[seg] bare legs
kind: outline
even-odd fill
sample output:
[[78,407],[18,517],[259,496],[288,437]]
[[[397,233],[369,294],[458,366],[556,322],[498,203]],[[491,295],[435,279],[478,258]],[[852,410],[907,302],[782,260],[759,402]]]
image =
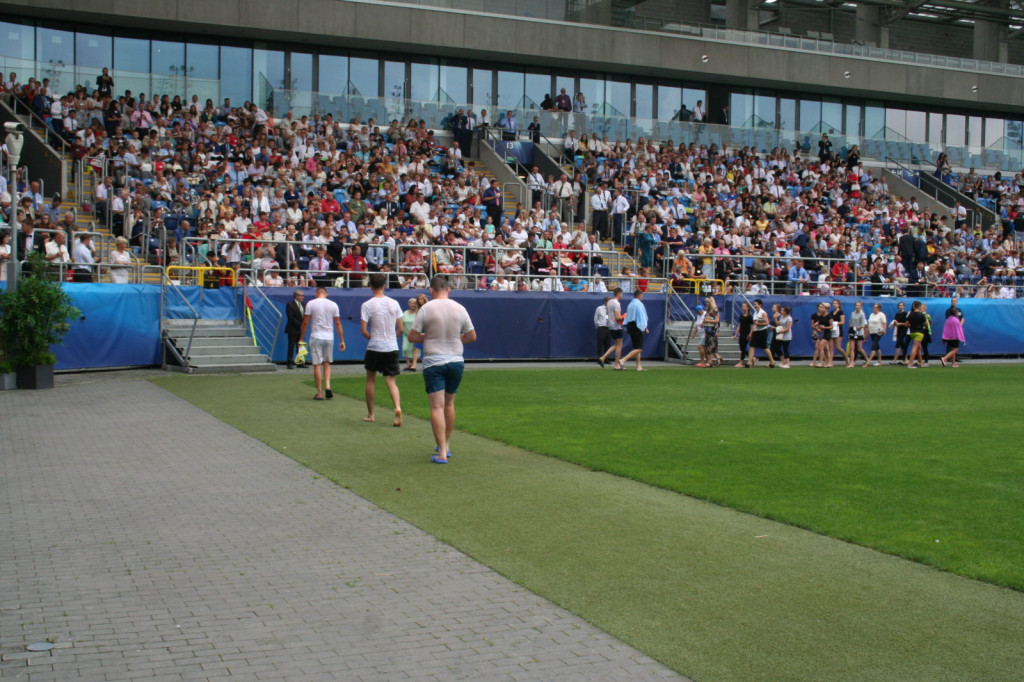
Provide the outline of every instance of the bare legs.
[[603,364],[608,356],[614,352],[615,358],[614,368],[619,368],[621,361],[622,337],[615,339],[614,344],[601,356],[600,360]]
[[316,397],[323,400],[325,391],[331,390],[331,370],[329,362],[324,362],[313,366],[316,391]]
[[455,423],[455,401],[456,395],[440,391],[428,394],[430,407],[430,420],[437,447],[437,459],[441,461],[447,461],[447,457],[450,450],[450,441]]
[[[370,423],[375,421],[375,388],[376,372],[366,371],[366,380],[365,393],[368,416],[362,420]],[[402,426],[402,413],[400,401],[400,393],[394,376],[385,376],[385,382],[394,406],[395,416],[394,414],[393,426],[398,427]]]
[[629,352],[626,356],[622,358],[621,363],[623,367],[629,360],[635,357],[636,359],[636,367],[637,371],[643,371],[642,364],[642,348],[635,348]]

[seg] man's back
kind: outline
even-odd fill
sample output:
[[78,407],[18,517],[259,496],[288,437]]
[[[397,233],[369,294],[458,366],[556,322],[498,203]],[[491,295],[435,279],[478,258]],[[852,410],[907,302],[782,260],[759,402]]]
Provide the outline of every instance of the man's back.
[[327,298],[317,298],[306,305],[306,315],[310,317],[311,339],[333,339],[333,319],[341,316],[337,304]]
[[401,307],[395,300],[386,296],[372,298],[364,302],[361,307],[361,320],[366,322],[371,335],[367,346],[368,350],[383,352],[390,352],[398,350],[396,331],[396,322],[402,315]]
[[418,313],[413,328],[426,334],[424,342],[424,366],[462,361],[463,345],[460,335],[473,329],[472,323],[466,310],[461,304],[449,299],[435,299],[425,304]]
[[607,305],[608,321],[608,325],[610,329],[615,330],[621,329],[620,314],[621,316],[621,305],[619,300],[613,298],[608,301]]

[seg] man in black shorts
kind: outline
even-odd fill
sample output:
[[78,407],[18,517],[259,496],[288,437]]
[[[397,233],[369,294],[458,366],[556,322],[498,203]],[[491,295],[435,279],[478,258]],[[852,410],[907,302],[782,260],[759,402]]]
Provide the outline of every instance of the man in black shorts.
[[363,421],[374,422],[375,396],[375,383],[378,372],[383,375],[394,405],[395,412],[393,426],[398,427],[402,425],[402,412],[400,402],[400,396],[395,377],[399,374],[398,343],[397,339],[404,334],[401,306],[394,300],[384,295],[384,290],[387,280],[387,275],[382,273],[373,273],[369,279],[373,297],[362,304],[360,314],[362,335],[369,340],[364,360],[366,375],[365,395],[368,415]]

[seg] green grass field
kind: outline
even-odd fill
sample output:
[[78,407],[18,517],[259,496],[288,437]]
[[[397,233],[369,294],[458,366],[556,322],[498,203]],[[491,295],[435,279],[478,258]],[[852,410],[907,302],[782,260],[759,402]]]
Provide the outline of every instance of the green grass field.
[[[1024,367],[970,365],[957,370],[702,370],[669,368],[641,374],[596,369],[504,371],[471,366],[459,397],[460,431],[453,440],[455,460],[445,467],[429,463],[431,443],[421,376],[400,376],[407,419],[402,429],[390,428],[387,410],[378,410],[378,424],[365,424],[361,377],[334,377],[335,400],[316,403],[307,375],[167,377],[159,384],[652,656],[696,680],[1018,680],[1024,667],[1024,593],[1021,586],[1022,468],[1013,419],[1004,415]],[[900,556],[1018,588],[1014,590],[959,576]],[[697,499],[698,497],[788,522],[784,524]]]
[[[1024,368],[1014,365],[974,366],[953,370],[937,368],[914,372],[899,368],[840,370],[658,372],[597,372],[533,370],[471,372],[459,397],[459,429],[492,439],[802,527],[997,584],[1024,590],[1024,452],[1018,421],[1003,408],[1018,403]],[[362,398],[363,380],[345,379],[335,383],[336,390]],[[427,418],[421,401],[412,400],[410,413]],[[421,392],[420,378],[402,384]]]

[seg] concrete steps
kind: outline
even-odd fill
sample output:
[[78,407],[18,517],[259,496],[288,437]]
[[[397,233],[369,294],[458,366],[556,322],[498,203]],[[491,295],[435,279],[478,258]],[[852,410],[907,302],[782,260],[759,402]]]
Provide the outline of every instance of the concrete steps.
[[[240,321],[198,320],[193,333],[193,320],[164,319],[163,324],[164,342],[174,348],[187,362],[184,366],[168,364],[167,369],[190,373],[267,372],[276,371],[276,366],[253,343],[247,327]],[[176,359],[175,354],[168,350],[167,357]]]
[[[691,320],[671,321],[667,324],[665,331],[666,336],[672,339],[680,349],[685,349],[686,355],[685,362],[694,363],[699,361],[700,355],[698,346],[699,342],[699,335],[689,338],[694,328]],[[719,343],[718,352],[722,357],[722,365],[727,366],[736,365],[742,358],[738,341],[733,338],[733,329],[730,325],[722,323],[719,329]]]

